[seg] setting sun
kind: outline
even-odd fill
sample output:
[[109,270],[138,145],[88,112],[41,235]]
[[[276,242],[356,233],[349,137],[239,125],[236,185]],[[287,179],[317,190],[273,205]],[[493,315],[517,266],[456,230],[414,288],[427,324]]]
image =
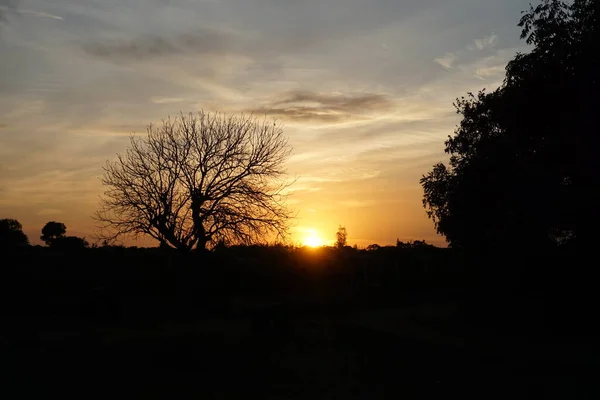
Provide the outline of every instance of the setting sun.
[[310,236],[305,238],[303,243],[304,243],[305,246],[314,247],[318,247],[323,246],[323,242],[322,241],[319,237],[314,236]]
[[313,230],[310,230],[310,232],[307,232],[307,236],[305,236],[303,240],[303,244],[304,246],[313,247],[320,247],[325,245],[325,243],[318,234],[318,233]]

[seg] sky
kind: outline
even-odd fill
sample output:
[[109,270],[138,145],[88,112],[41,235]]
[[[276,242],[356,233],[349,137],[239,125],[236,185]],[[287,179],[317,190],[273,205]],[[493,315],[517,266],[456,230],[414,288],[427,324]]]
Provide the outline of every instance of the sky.
[[424,212],[419,179],[437,162],[448,160],[443,145],[460,120],[452,104],[457,97],[486,88],[491,91],[503,81],[505,64],[519,51],[527,51],[517,26],[522,10],[528,9],[528,0],[27,0],[0,0],[0,217],[20,220],[32,243],[38,243],[42,226],[52,219],[66,224],[68,234],[90,237],[95,229],[92,217],[103,191],[100,179],[104,163],[126,149],[130,134],[145,134],[145,125],[182,112],[203,110],[230,113],[251,112],[279,119],[294,151],[286,167],[291,178],[296,179],[288,204],[298,214],[291,227],[293,241],[301,242],[307,235],[333,241],[339,224],[347,228],[349,245],[394,244],[396,240],[423,240],[441,246],[445,244]]

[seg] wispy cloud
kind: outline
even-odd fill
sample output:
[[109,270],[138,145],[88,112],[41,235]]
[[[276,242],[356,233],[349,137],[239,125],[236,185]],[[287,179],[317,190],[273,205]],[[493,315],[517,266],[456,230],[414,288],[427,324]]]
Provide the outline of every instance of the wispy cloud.
[[42,82],[38,83],[32,83],[30,87],[26,90],[29,92],[57,92],[61,90],[62,84],[58,83],[50,82]]
[[476,69],[475,72],[476,76],[477,76],[483,80],[485,80],[494,77],[492,78],[498,77],[503,75],[505,71],[505,65],[494,65],[496,66],[481,67]]
[[60,16],[55,15],[45,12],[23,9],[19,9],[19,13],[20,13],[27,16],[32,16],[42,18],[48,18],[60,20],[64,20],[64,18]]
[[17,8],[16,6],[18,2],[18,0],[0,0],[0,23],[6,21],[8,13],[16,9]]
[[465,71],[469,71],[477,78],[482,81],[498,83],[499,85],[502,81],[505,73],[505,69],[508,62],[518,51],[523,51],[523,48],[514,48],[512,49],[495,49],[491,55],[478,59],[473,63],[465,67]]
[[168,97],[153,97],[149,100],[153,103],[158,104],[169,104],[178,103],[184,101],[184,99],[182,98]]
[[476,39],[470,44],[463,48],[454,52],[447,52],[444,56],[433,59],[435,62],[446,69],[451,69],[456,67],[459,59],[461,60],[460,64],[470,63],[475,57],[479,57],[477,52],[473,52],[476,50],[480,51],[494,49],[498,43],[498,36],[495,34],[478,39]]
[[492,35],[484,37],[483,38],[474,40],[474,42],[478,50],[482,50],[490,48],[495,47],[498,42],[498,36],[494,34],[492,34]]
[[130,38],[96,38],[82,42],[82,49],[90,55],[101,58],[129,60],[144,60],[161,57],[185,54],[224,54],[233,51],[233,38],[219,31],[207,29],[198,29],[194,31],[170,35],[157,35],[151,34]]
[[458,56],[454,53],[448,52],[442,57],[441,57],[434,59],[434,61],[443,67],[447,69],[449,69],[453,68],[454,64],[457,60]]
[[59,20],[64,20],[63,17],[46,12],[28,9],[23,9],[18,7],[19,0],[0,0],[0,22],[6,22],[8,13],[13,13],[17,15],[30,16],[41,18],[47,18]]
[[245,110],[257,114],[266,114],[273,117],[298,121],[327,123],[369,118],[369,115],[383,113],[393,108],[394,102],[388,95],[375,93],[330,94],[305,91],[296,91],[284,95],[282,100],[274,100],[262,106]]

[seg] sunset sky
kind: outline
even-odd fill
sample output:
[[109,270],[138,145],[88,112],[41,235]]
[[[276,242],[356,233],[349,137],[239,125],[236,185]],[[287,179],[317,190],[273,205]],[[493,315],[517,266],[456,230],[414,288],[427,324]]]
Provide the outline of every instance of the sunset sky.
[[280,119],[295,151],[288,165],[289,176],[298,178],[290,204],[299,214],[292,227],[295,242],[314,235],[333,241],[338,225],[346,225],[350,245],[391,244],[399,240],[424,239],[437,245],[444,245],[422,207],[419,179],[436,162],[446,160],[443,143],[459,121],[451,102],[457,97],[483,88],[494,89],[502,81],[505,64],[519,51],[526,51],[516,24],[530,0],[40,0],[0,0],[0,218],[19,219],[32,243],[39,243],[40,229],[50,219],[66,223],[70,235],[89,236],[95,227],[91,217],[103,190],[99,180],[104,162],[126,149],[130,133],[145,133],[146,124],[183,111],[256,112]]

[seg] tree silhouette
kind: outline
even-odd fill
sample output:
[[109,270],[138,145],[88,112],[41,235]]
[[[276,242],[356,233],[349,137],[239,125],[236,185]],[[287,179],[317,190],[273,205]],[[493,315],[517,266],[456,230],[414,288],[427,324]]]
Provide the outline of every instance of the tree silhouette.
[[417,240],[413,241],[403,242],[398,239],[396,241],[396,248],[401,249],[415,249],[434,248],[435,246],[431,244],[427,244],[425,240]]
[[423,205],[439,231],[453,247],[479,248],[502,245],[544,246],[576,242],[592,243],[599,220],[600,178],[596,118],[599,62],[597,56],[600,45],[600,2],[588,0],[575,0],[571,5],[555,0],[544,0],[537,6],[532,8],[521,18],[522,36],[534,49],[529,53],[519,54],[507,65],[504,83],[490,94],[483,91],[458,99],[454,106],[463,118],[454,135],[446,141],[446,152],[450,154],[449,166],[439,163],[420,181],[424,190]]
[[336,247],[340,249],[343,249],[347,244],[347,232],[346,228],[340,225],[338,228],[336,235]]
[[26,235],[22,230],[22,226],[17,220],[13,219],[0,219],[0,247],[9,248],[28,246],[29,245],[29,241]]
[[191,114],[163,121],[160,127],[149,125],[146,138],[131,137],[129,149],[114,162],[106,162],[102,183],[107,187],[99,210],[95,216],[100,225],[100,237],[110,239],[125,235],[149,235],[161,243],[185,251],[208,248],[218,242],[249,244],[262,239],[269,234],[285,236],[290,215],[285,205],[285,191],[289,184],[283,180],[285,173],[283,166],[291,151],[280,127],[274,122],[243,115],[239,116],[206,113],[201,111],[197,116]]
[[68,251],[72,251],[81,250],[89,247],[89,244],[86,239],[74,236],[62,236],[57,238],[51,242],[51,248],[55,250]]
[[64,237],[66,233],[66,226],[62,223],[54,221],[49,221],[51,222],[46,223],[41,232],[42,234],[40,238],[42,240],[46,243],[49,247],[56,239]]

